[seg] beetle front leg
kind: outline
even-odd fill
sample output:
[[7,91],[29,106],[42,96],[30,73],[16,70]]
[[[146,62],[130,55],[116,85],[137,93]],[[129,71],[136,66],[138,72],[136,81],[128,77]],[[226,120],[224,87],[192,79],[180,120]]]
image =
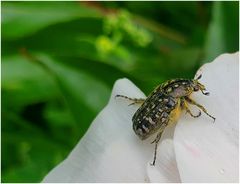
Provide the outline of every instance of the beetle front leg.
[[181,100],[181,104],[182,108],[183,108],[187,111],[185,112],[190,114],[190,116],[192,116],[194,118],[200,117],[201,115],[201,111],[198,111],[200,112],[196,115],[192,114],[192,113],[189,108],[188,104],[184,98],[182,99]]
[[138,98],[132,98],[122,95],[116,95],[115,98],[119,97],[124,98],[130,101],[132,101],[132,103],[128,104],[130,105],[128,106],[137,104],[142,105],[144,103],[145,99],[141,98],[137,99]]
[[199,108],[207,115],[213,119],[214,121],[214,123],[216,118],[209,114],[205,108],[204,107],[193,100],[187,97],[185,97],[186,101],[188,101],[190,104],[195,105]]

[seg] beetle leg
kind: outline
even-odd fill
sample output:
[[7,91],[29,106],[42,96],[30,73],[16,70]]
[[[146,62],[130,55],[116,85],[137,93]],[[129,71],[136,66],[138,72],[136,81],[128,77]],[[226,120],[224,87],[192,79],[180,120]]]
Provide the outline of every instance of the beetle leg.
[[142,105],[144,103],[145,99],[141,98],[137,99],[138,98],[132,98],[122,95],[116,95],[115,98],[118,97],[124,98],[130,101],[132,101],[132,103],[128,104],[130,105],[128,106],[137,104]]
[[205,108],[204,107],[193,100],[187,97],[185,97],[186,101],[193,105],[195,105],[199,108],[207,115],[213,119],[215,123],[215,120],[216,118],[209,114]]
[[185,99],[182,99],[181,106],[182,104],[182,109],[183,107],[186,111],[186,113],[189,113],[192,117],[196,118],[200,116],[201,116],[201,111],[198,111],[200,112],[196,115],[192,114],[192,113],[189,108],[188,104]]
[[150,164],[154,166],[155,164],[157,152],[158,143],[160,139],[163,132],[164,131],[162,131],[158,133],[154,141],[152,142],[150,143],[153,144],[151,143],[155,143],[154,157],[153,161],[154,162]]

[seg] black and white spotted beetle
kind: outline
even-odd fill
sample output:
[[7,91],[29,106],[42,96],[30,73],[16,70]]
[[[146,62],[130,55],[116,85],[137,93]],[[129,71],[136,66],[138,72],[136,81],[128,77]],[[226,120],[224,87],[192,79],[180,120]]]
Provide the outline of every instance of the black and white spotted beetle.
[[188,104],[196,105],[200,109],[215,121],[215,117],[211,116],[203,106],[197,103],[189,97],[191,94],[200,90],[204,95],[209,95],[209,92],[205,92],[205,86],[198,81],[201,77],[201,75],[196,79],[178,79],[170,80],[156,87],[154,91],[145,99],[130,98],[126,96],[120,95],[116,95],[116,97],[123,97],[133,102],[129,105],[137,104],[141,105],[132,118],[133,125],[133,129],[140,139],[144,140],[157,131],[158,133],[155,139],[152,143],[155,143],[154,159],[152,165],[155,165],[156,158],[157,148],[158,143],[165,128],[171,123],[176,122],[179,118],[181,111],[184,110],[193,117],[196,118],[201,115],[201,111],[196,115],[193,115],[189,108]]

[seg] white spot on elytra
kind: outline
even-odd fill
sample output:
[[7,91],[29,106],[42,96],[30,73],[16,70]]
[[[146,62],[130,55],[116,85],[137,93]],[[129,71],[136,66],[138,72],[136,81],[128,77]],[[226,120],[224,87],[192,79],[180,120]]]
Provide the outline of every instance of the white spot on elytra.
[[162,122],[166,121],[166,118],[162,118],[161,120]]
[[167,91],[170,92],[172,91],[172,88],[168,88]]
[[149,123],[154,125],[155,123],[151,118],[150,116],[148,119]]
[[142,125],[142,128],[147,132],[149,132],[149,129],[144,125]]
[[165,97],[164,102],[168,102],[168,98],[166,98]]
[[136,131],[142,136],[143,134],[142,129],[140,128]]

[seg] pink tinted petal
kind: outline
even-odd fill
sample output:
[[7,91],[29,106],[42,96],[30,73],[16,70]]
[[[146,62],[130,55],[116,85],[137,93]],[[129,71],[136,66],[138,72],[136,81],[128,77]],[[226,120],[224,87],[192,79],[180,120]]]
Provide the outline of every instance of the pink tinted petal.
[[[209,113],[216,117],[215,123],[212,122],[214,121],[203,113],[201,117],[197,118],[193,118],[188,115],[183,114],[176,127],[174,138],[174,145],[177,163],[182,182],[238,182],[239,177],[238,172],[239,155],[238,150],[238,126],[239,122],[238,91],[239,88],[238,83],[239,63],[238,59],[239,57],[238,52],[234,54],[225,54],[218,57],[211,63],[205,65],[197,72],[202,74],[202,78],[200,82],[205,85],[207,89],[210,93],[210,97],[205,96],[200,93],[195,94],[191,97],[197,102],[205,107]],[[196,106],[190,108],[195,112]]]

